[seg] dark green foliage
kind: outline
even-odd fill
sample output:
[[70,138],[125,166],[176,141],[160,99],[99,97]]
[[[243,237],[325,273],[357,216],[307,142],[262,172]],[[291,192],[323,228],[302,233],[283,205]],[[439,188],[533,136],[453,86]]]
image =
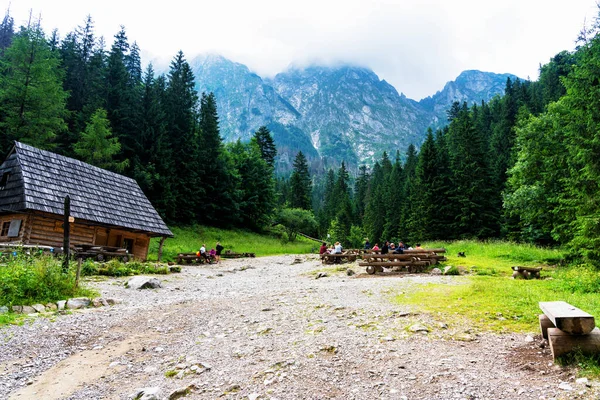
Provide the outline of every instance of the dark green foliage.
[[261,155],[267,164],[273,169],[275,165],[275,158],[277,154],[277,149],[274,142],[273,138],[269,130],[266,126],[262,126],[254,133],[253,140],[260,149]]
[[0,56],[4,56],[4,51],[12,44],[12,40],[14,35],[14,20],[9,14],[8,8],[0,26]]
[[304,209],[296,208],[282,208],[276,217],[276,222],[284,226],[288,237],[288,241],[294,241],[298,233],[303,233],[310,236],[315,234],[317,226],[316,221],[312,212]]
[[311,199],[312,193],[312,183],[306,158],[302,152],[298,152],[294,161],[292,174],[290,178],[290,206],[293,208],[298,208],[308,210],[312,209]]
[[39,25],[35,25],[20,30],[13,39],[11,46],[7,48],[4,55],[0,60],[0,128],[2,132],[0,143],[2,153],[6,154],[10,149],[14,140],[19,140],[37,147],[48,149],[52,147],[52,142],[57,134],[67,129],[63,118],[66,114],[65,103],[68,95],[62,88],[63,71],[59,67],[60,62],[56,54],[50,48]]

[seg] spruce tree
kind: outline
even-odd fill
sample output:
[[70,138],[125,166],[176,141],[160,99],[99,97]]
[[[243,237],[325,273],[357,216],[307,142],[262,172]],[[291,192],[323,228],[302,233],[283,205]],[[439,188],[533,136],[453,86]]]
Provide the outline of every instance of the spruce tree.
[[175,206],[168,211],[168,219],[179,222],[189,223],[195,222],[198,215],[199,201],[207,198],[203,183],[205,163],[200,159],[199,136],[197,132],[199,102],[193,74],[181,50],[171,62],[164,102],[164,107],[166,120],[167,140],[170,145],[173,162],[172,169],[169,174],[173,192],[176,197]]
[[292,174],[290,178],[290,204],[292,208],[299,208],[307,210],[311,210],[312,208],[311,200],[312,196],[312,183],[306,158],[300,150],[297,154],[294,160]]
[[48,149],[53,147],[53,141],[57,134],[66,129],[64,118],[66,114],[65,104],[68,95],[62,88],[63,73],[59,66],[60,62],[55,53],[51,51],[41,28],[38,23],[20,31],[14,38],[10,47],[6,49],[5,55],[0,60],[0,107],[2,111],[0,115],[0,127],[2,131],[0,146],[0,150],[6,154],[12,146],[14,140],[19,140],[37,147]]
[[275,166],[275,158],[277,154],[277,150],[272,136],[270,130],[265,126],[261,126],[254,134],[252,140],[256,143],[260,150],[262,157],[267,163],[273,170]]
[[14,34],[14,19],[10,16],[8,8],[0,26],[0,57],[4,56],[4,53],[7,48],[11,46]]
[[[198,204],[199,208],[199,214],[208,224],[225,225],[236,223],[239,219],[239,211],[235,202],[235,195],[231,189],[233,185],[232,178],[219,130],[219,121],[214,94],[203,93],[201,99],[200,118],[199,123],[200,135],[199,160],[203,166],[199,179],[205,191]],[[243,182],[249,185],[255,184],[255,182]]]

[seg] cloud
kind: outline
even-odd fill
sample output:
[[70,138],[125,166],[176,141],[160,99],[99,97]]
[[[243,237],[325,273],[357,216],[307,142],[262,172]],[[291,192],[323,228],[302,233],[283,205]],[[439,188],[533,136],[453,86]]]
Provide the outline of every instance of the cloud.
[[[181,48],[189,60],[199,53],[214,52],[245,64],[260,75],[271,76],[293,64],[300,65],[316,62],[325,64],[352,63],[368,67],[409,97],[418,99],[432,94],[465,69],[475,69],[500,73],[509,72],[525,78],[536,79],[539,63],[545,63],[559,51],[573,49],[574,41],[586,18],[590,22],[598,12],[594,0],[582,0],[566,4],[561,0],[506,0],[499,2],[468,0],[455,1],[439,0],[406,1],[398,0],[307,0],[300,2],[273,0],[232,0],[189,2],[182,0],[148,2],[106,0],[100,3],[72,0],[30,0],[11,3],[11,13],[18,23],[26,22],[30,8],[35,16],[41,14],[43,27],[48,31],[56,27],[64,35],[82,23],[88,13],[95,20],[97,35],[103,35],[109,45],[121,25],[125,25],[130,41],[137,41],[144,53],[146,61],[152,58],[170,60]],[[8,0],[2,0],[0,4],[8,8]]]

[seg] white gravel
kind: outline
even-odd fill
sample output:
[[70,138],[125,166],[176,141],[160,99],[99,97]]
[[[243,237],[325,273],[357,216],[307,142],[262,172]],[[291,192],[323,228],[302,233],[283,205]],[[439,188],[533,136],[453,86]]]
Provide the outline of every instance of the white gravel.
[[[597,399],[600,392],[596,381],[577,382],[574,370],[553,365],[549,349],[540,347],[539,335],[532,341],[523,334],[503,334],[479,333],[435,315],[422,314],[391,301],[392,295],[409,292],[419,283],[461,284],[465,278],[422,275],[384,275],[368,276],[355,264],[347,265],[359,273],[352,277],[324,266],[313,256],[288,256],[225,260],[220,265],[184,266],[182,273],[159,277],[164,288],[138,291],[124,288],[125,278],[113,278],[88,284],[96,286],[104,298],[122,298],[122,304],[36,319],[22,326],[0,328],[0,398],[31,399],[127,399],[140,388],[159,388],[159,398],[166,398],[178,388],[190,390],[186,398],[208,399]],[[416,324],[426,327],[430,332],[411,332]],[[315,280],[316,271],[325,271],[329,276]]]

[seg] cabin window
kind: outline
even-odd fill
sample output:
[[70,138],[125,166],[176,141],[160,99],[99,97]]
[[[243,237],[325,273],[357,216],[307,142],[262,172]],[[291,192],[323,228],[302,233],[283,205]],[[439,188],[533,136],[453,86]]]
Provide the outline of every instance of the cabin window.
[[2,237],[8,236],[8,234],[10,226],[10,221],[7,221],[2,223],[2,228],[0,234]]
[[4,172],[2,175],[1,179],[0,177],[0,189],[2,189],[5,187],[10,176],[10,172]]

